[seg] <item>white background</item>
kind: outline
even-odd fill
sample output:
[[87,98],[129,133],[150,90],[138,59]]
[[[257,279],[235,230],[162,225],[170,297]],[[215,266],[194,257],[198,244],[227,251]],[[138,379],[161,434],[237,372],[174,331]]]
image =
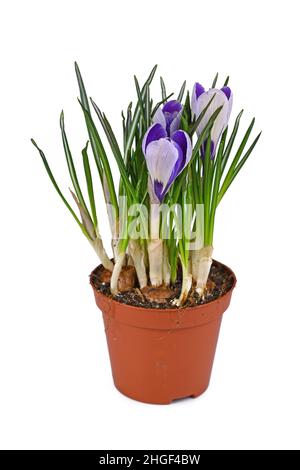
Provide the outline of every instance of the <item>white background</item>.
[[[0,19],[1,69],[0,133],[1,137],[1,225],[0,410],[0,447],[10,449],[232,449],[299,448],[300,346],[299,269],[299,93],[299,29],[297,1],[178,1],[57,1],[12,0],[1,3]],[[79,62],[89,93],[106,112],[120,135],[120,112],[135,95],[133,73],[143,80],[156,62],[169,90],[177,91],[185,77],[190,88],[196,80],[209,87],[215,72],[219,71],[223,81],[228,73],[234,96],[233,116],[244,106],[243,130],[254,114],[256,118],[256,132],[263,129],[263,135],[253,155],[218,210],[214,256],[235,269],[238,281],[230,309],[225,314],[210,387],[202,397],[164,406],[146,405],[127,399],[113,388],[102,321],[88,282],[88,274],[97,263],[96,257],[50,185],[37,153],[30,143],[30,137],[35,137],[46,153],[59,182],[66,192],[69,184],[58,124],[60,109],[64,107],[67,129],[75,158],[80,161],[80,151],[86,140],[85,127],[76,97],[78,93],[73,66],[74,59]],[[101,227],[104,238],[108,239],[107,222],[101,211]]]

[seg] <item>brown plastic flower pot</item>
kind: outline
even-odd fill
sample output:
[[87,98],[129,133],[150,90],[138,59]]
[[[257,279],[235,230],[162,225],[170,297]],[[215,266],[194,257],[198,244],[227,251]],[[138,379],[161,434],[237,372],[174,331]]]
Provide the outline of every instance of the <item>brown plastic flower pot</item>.
[[93,288],[97,305],[102,310],[110,358],[113,377],[116,388],[125,395],[133,399],[143,402],[157,404],[168,404],[177,399],[188,397],[198,397],[208,388],[223,313],[228,308],[236,279],[234,274],[230,269],[223,265],[232,274],[234,281],[232,286],[227,293],[215,300],[199,306],[179,309],[153,309],[136,307],[115,301]]

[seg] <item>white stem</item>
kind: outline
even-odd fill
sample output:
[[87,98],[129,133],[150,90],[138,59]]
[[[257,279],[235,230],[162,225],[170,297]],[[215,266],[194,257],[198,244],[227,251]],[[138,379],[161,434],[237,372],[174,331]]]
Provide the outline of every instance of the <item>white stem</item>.
[[113,272],[114,266],[112,262],[109,258],[104,248],[103,243],[101,238],[96,238],[96,239],[90,242],[97,254],[101,262],[105,269],[107,269]]
[[167,242],[164,242],[163,247],[163,270],[162,268],[163,274],[163,281],[166,287],[170,285],[171,275],[171,269],[169,261],[169,256],[168,249],[166,243]]
[[149,268],[149,273],[151,284],[156,287],[162,285],[163,281],[162,271],[163,251],[163,243],[161,239],[151,240],[148,244]]
[[196,286],[196,290],[201,297],[204,292],[207,282],[209,275],[212,262],[212,258],[213,246],[203,246],[199,251],[196,266],[197,270],[195,274]]
[[123,263],[125,259],[125,252],[121,253],[119,253],[114,266],[111,278],[110,286],[111,292],[114,295],[118,293],[118,281],[120,273],[122,269]]
[[200,257],[200,249],[198,249],[191,252],[191,268],[193,279],[195,280],[197,279],[198,269]]
[[188,266],[185,266],[182,262],[182,286],[180,295],[179,299],[175,299],[173,303],[178,306],[183,306],[186,301],[188,297],[192,284],[192,276],[190,272],[189,271]]
[[131,255],[132,254],[128,254],[127,259],[127,265],[130,266],[134,266],[134,261]]
[[146,243],[145,242],[142,246],[142,248],[143,258],[146,270],[149,268],[149,265],[148,252]]
[[111,245],[112,247],[114,260],[116,260],[118,256],[118,244],[119,242],[117,238],[113,238],[111,242]]
[[139,283],[141,289],[146,286],[148,281],[146,271],[144,260],[144,253],[138,241],[136,240],[132,240],[132,238],[129,242],[129,254],[133,261],[133,264],[135,268],[137,275]]
[[148,243],[149,267],[149,273],[151,284],[154,286],[158,286],[162,285],[163,281],[163,273],[162,269],[163,261],[163,241],[159,238],[160,218],[160,205],[157,203],[152,203],[150,208],[151,224],[150,229],[151,235],[151,239]]

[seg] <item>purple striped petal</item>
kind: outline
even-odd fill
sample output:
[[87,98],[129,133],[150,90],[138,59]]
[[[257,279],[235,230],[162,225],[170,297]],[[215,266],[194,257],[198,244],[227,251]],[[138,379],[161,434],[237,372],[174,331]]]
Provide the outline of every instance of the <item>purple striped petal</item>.
[[172,135],[171,141],[176,147],[178,151],[178,158],[175,165],[167,185],[164,193],[165,195],[173,182],[186,166],[190,160],[192,153],[192,148],[191,141],[188,135],[183,131],[179,130]]
[[230,116],[232,107],[233,97],[231,89],[227,86],[226,86],[222,88],[221,89],[226,96],[228,100],[228,121]]
[[145,135],[143,139],[142,148],[145,155],[147,148],[147,147],[151,142],[159,140],[159,139],[167,137],[167,133],[165,128],[160,124],[158,123],[154,123],[148,130]]
[[201,94],[205,92],[205,88],[200,84],[196,82],[195,85],[195,96],[197,100]]
[[145,157],[147,166],[152,182],[154,189],[157,188],[156,195],[161,201],[169,187],[168,184],[177,162],[179,158],[179,151],[181,151],[175,143],[171,142],[169,138],[163,138],[149,143],[146,149]]
[[166,121],[165,116],[161,108],[158,108],[155,113],[152,120],[153,123],[157,123],[161,124],[165,129],[166,127]]
[[170,122],[169,131],[169,135],[172,136],[172,134],[178,130],[180,126],[181,122],[181,112],[177,114],[175,118],[174,117],[171,123]]
[[199,107],[199,97],[205,93],[205,91],[204,87],[200,84],[196,82],[194,85],[191,98],[191,109],[194,117],[198,116],[200,114]]
[[232,102],[232,96],[229,101],[227,97],[223,91],[216,89],[211,89],[199,96],[197,101],[196,114],[196,118],[205,107],[206,107],[213,96],[214,97],[211,103],[199,125],[197,131],[198,136],[200,135],[207,124],[213,113],[222,105],[222,108],[214,122],[211,131],[211,139],[213,143],[213,149],[212,158],[213,158],[221,135],[225,127],[227,126]]
[[171,100],[164,105],[162,109],[158,108],[153,118],[153,123],[158,123],[162,125],[166,129],[168,136],[169,136],[179,128],[181,120],[181,115],[183,107],[179,101],[175,100]]
[[184,164],[182,169],[187,165],[191,158],[192,154],[192,146],[190,138],[187,133],[181,130],[180,130],[176,132],[171,136],[172,141],[176,142],[176,143],[181,149],[183,156],[184,160]]
[[176,100],[172,100],[168,102],[163,106],[162,111],[164,115],[166,123],[166,130],[169,136],[170,136],[172,132],[176,131],[179,127],[181,119],[182,106],[181,103]]
[[232,94],[231,89],[227,86],[225,86],[221,88],[221,92],[222,90],[225,94],[228,100],[229,100]]
[[181,112],[182,108],[182,106],[180,102],[176,100],[171,100],[167,102],[164,105],[162,109],[163,113],[167,113],[165,112],[172,114],[176,112],[177,113]]
[[159,200],[159,202],[162,202],[166,192],[164,191],[163,184],[159,181],[155,180],[153,186],[154,192],[156,196]]

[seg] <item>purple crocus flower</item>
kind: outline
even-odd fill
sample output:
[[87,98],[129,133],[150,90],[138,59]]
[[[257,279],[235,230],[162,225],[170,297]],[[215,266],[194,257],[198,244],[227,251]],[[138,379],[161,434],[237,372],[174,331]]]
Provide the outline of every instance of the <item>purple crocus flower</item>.
[[168,136],[171,136],[175,131],[179,129],[181,119],[181,115],[183,107],[179,101],[175,100],[171,100],[166,102],[162,108],[158,108],[153,118],[153,122],[161,124],[165,128],[167,132]]
[[187,133],[179,129],[169,137],[166,129],[159,123],[154,123],[148,130],[145,135],[143,140],[142,147],[145,157],[148,170],[156,197],[161,202],[175,179],[183,170],[190,160],[192,153],[192,148],[191,141]]
[[[191,102],[191,106],[193,114],[197,118],[201,112],[207,105],[214,95],[214,98],[201,121],[197,129],[197,135],[199,136],[208,122],[214,112],[222,105],[222,108],[214,122],[211,132],[211,157],[213,158],[221,135],[228,123],[232,107],[232,93],[230,88],[226,86],[220,89],[210,89],[206,92],[203,86],[198,83],[195,83],[193,90]],[[203,146],[202,153],[204,150]]]

